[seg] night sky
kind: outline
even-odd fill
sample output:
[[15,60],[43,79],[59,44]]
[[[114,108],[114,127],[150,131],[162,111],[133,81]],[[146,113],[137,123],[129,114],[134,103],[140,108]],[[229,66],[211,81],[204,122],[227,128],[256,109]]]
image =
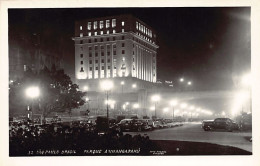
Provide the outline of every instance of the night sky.
[[41,44],[42,48],[62,55],[65,63],[65,70],[73,79],[74,71],[74,43],[72,39],[74,35],[74,24],[76,20],[121,14],[132,14],[152,27],[157,31],[158,43],[159,47],[158,54],[158,79],[165,80],[172,80],[175,85],[178,83],[178,79],[182,77],[193,82],[193,90],[215,90],[232,89],[239,76],[249,71],[251,66],[250,62],[251,58],[250,7],[222,8],[186,8],[170,8],[88,8],[66,9],[9,9],[9,38],[13,40],[22,36],[31,35],[34,33],[40,34]]

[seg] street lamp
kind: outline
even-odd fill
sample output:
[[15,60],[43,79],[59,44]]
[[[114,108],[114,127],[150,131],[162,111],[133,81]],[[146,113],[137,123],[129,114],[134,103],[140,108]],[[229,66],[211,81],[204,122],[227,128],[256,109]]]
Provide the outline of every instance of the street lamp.
[[180,78],[180,82],[183,82],[184,80],[184,78]]
[[88,86],[85,86],[83,87],[84,91],[88,91]]
[[169,108],[167,107],[166,106],[163,110],[164,114],[166,114],[168,112]]
[[[113,84],[112,81],[108,80],[104,80],[106,81],[101,82],[101,88],[105,91],[106,95],[106,96],[107,102],[108,100],[109,91],[113,88]],[[108,102],[107,103],[107,120],[108,130],[109,128],[109,115]]]
[[133,107],[136,112],[137,115],[137,109],[139,108],[139,104],[138,103],[134,103],[136,104],[133,104]]
[[32,99],[31,104],[32,119],[32,123],[34,126],[33,111],[33,107],[32,109],[33,105],[34,99],[38,97],[40,95],[40,91],[38,87],[30,87],[28,88],[27,88],[25,92],[27,97],[28,97]]
[[136,88],[136,84],[134,84],[133,83],[132,88]]
[[174,107],[178,104],[177,100],[172,100],[170,103],[170,104],[172,107],[172,112],[173,110],[172,115],[172,119],[174,119]]
[[157,115],[156,114],[156,105],[159,100],[160,102],[160,96],[158,95],[153,95],[152,97],[152,101],[153,101],[155,105],[154,107],[155,115],[155,119]]
[[123,87],[125,83],[123,82],[125,81],[121,81],[122,92],[123,94]]
[[190,81],[186,84],[191,85],[192,85],[192,82]]

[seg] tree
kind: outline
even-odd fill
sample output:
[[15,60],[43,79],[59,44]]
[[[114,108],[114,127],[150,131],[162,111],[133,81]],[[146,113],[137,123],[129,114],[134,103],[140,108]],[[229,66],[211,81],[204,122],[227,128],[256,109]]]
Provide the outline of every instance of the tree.
[[38,109],[42,114],[44,118],[52,112],[67,112],[71,113],[72,109],[82,106],[85,102],[82,98],[86,95],[85,92],[80,92],[77,84],[73,84],[69,76],[65,74],[63,70],[57,70],[54,66],[51,71],[46,67],[37,73],[34,73],[30,71],[25,73],[23,78],[14,82],[10,87],[9,92],[9,103],[11,110],[9,111],[17,111],[17,109],[25,109],[30,101],[25,97],[25,89],[30,86],[38,86],[40,89],[40,94],[39,98],[34,101],[34,106],[38,108]]

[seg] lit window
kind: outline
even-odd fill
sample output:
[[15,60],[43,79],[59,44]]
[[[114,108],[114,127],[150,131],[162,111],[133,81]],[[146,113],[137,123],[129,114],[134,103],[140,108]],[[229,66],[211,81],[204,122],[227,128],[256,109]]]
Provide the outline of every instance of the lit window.
[[89,79],[92,79],[92,74],[93,73],[89,74]]
[[141,30],[141,24],[139,22],[138,30]]
[[112,19],[112,27],[116,27],[116,19]]
[[91,30],[91,22],[88,22],[88,30]]
[[83,37],[83,33],[80,33],[80,37]]
[[94,30],[97,29],[97,21],[94,22],[94,28],[93,26]]
[[98,72],[96,70],[95,74],[95,78],[98,78]]
[[124,26],[125,22],[123,20],[122,22],[122,26]]
[[105,76],[104,71],[101,71],[101,78],[104,78]]
[[103,21],[100,21],[100,29],[103,29]]
[[138,29],[138,22],[136,22],[136,29]]
[[122,32],[124,32],[124,29],[122,29]]
[[107,30],[107,34],[109,34],[109,30]]
[[116,69],[114,69],[113,72],[113,76],[116,77]]
[[28,66],[24,65],[24,71],[27,71],[27,67]]
[[103,35],[103,31],[100,31],[100,35]]
[[110,71],[108,71],[107,74],[107,78],[110,78]]
[[82,30],[82,26],[80,26],[80,30]]
[[114,31],[113,29],[113,33],[116,33],[115,29]]
[[97,34],[97,32],[94,32],[95,37]]
[[88,32],[88,36],[91,36],[91,32]]
[[110,26],[110,20],[106,20],[106,28],[109,28]]

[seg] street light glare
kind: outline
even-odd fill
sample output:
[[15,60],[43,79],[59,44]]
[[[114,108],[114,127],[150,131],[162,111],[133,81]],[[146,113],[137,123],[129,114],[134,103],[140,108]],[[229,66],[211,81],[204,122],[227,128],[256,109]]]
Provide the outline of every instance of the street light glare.
[[181,108],[186,108],[187,106],[187,104],[186,103],[182,103],[181,106]]
[[108,91],[112,89],[113,87],[113,85],[112,81],[108,80],[104,80],[106,81],[101,82],[101,88],[106,91]]
[[164,112],[168,112],[169,108],[167,107],[163,109]]
[[192,82],[190,81],[189,80],[188,85],[192,85]]
[[172,100],[170,103],[171,106],[176,106],[178,103],[178,101],[176,100]]
[[124,81],[121,81],[121,85],[124,85]]
[[183,82],[184,80],[184,78],[180,78],[180,82]]
[[88,90],[88,86],[84,86],[83,90],[84,88],[84,91],[87,91]]
[[247,74],[242,77],[242,81],[243,85],[247,86],[251,86],[252,80],[250,72],[249,74]]
[[132,87],[135,88],[136,88],[136,84],[133,84]]
[[133,108],[139,108],[139,104],[135,103],[133,106]]
[[29,87],[31,88],[27,88],[26,91],[26,95],[31,98],[35,98],[39,96],[40,92],[39,88],[37,87]]
[[87,96],[86,101],[89,101],[89,98]]
[[155,101],[156,102],[160,100],[160,96],[159,95],[156,95],[152,96],[152,101]]

